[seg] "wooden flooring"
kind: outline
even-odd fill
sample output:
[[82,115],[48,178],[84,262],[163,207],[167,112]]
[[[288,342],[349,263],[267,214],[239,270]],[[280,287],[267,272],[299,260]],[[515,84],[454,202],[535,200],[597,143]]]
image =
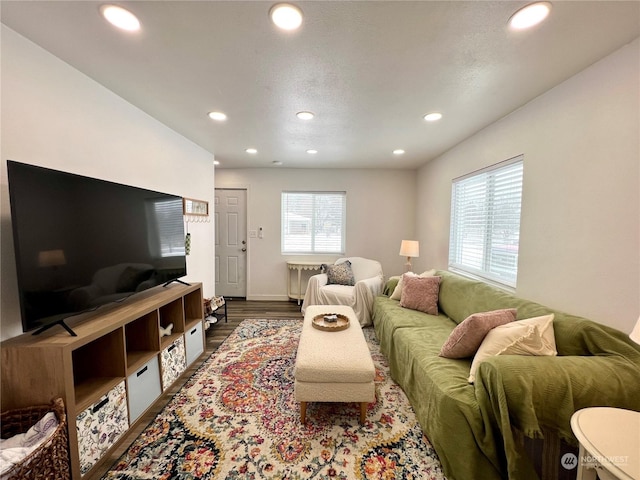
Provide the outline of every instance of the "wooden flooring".
[[152,421],[197,369],[220,345],[235,328],[245,319],[252,318],[267,319],[298,318],[302,319],[300,308],[295,301],[249,301],[234,298],[227,300],[227,322],[220,320],[214,324],[206,331],[206,342],[205,351],[183,374],[149,409],[141,418],[124,436],[122,442],[117,448],[104,458],[91,475],[84,476],[82,480],[91,480],[100,479],[130,446],[133,442]]

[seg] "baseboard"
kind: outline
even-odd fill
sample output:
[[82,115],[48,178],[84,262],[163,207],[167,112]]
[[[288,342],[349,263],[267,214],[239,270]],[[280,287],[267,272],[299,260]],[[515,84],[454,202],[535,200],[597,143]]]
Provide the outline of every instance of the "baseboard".
[[247,295],[246,299],[249,301],[287,301],[292,300],[286,295]]

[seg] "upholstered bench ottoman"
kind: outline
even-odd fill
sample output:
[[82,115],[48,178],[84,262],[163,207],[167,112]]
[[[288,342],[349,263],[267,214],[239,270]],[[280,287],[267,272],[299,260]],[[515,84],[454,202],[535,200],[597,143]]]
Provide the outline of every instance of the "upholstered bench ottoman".
[[[375,369],[368,346],[357,318],[352,308],[347,306],[325,305],[307,306],[295,364],[295,398],[301,405],[301,423],[306,421],[307,402],[356,402],[360,404],[360,424],[365,422],[368,403],[375,401]],[[340,314],[349,318],[349,327],[340,331],[323,331],[313,327],[312,322],[314,317],[331,313]]]

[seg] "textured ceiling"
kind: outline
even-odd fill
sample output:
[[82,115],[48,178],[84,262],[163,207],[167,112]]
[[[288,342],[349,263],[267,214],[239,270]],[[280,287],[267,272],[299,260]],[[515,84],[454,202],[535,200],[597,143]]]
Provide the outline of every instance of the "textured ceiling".
[[[284,167],[346,168],[416,168],[640,35],[640,2],[555,1],[548,21],[526,32],[513,32],[506,27],[509,16],[528,2],[514,1],[328,1],[296,2],[304,12],[304,22],[299,32],[281,32],[270,23],[268,13],[273,1],[128,1],[116,2],[134,12],[142,23],[141,33],[124,33],[109,26],[99,15],[99,1],[2,1],[0,14],[4,24],[39,45],[215,155],[222,168],[267,167],[280,160]],[[212,122],[206,115],[216,109],[229,115],[225,123]],[[432,110],[444,113],[441,121],[427,124],[421,117]],[[317,116],[307,123],[296,118],[296,111],[312,110]],[[390,153],[398,147],[407,151],[400,157]],[[259,150],[256,156],[245,153],[248,146]],[[306,149],[318,149],[318,155],[307,155]]]

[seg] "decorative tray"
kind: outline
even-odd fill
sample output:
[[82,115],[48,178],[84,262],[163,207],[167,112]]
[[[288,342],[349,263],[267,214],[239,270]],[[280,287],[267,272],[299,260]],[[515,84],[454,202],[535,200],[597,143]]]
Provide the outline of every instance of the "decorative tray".
[[315,316],[312,321],[312,325],[317,329],[324,331],[340,331],[349,328],[349,319],[347,316],[340,314],[336,314],[328,313]]

